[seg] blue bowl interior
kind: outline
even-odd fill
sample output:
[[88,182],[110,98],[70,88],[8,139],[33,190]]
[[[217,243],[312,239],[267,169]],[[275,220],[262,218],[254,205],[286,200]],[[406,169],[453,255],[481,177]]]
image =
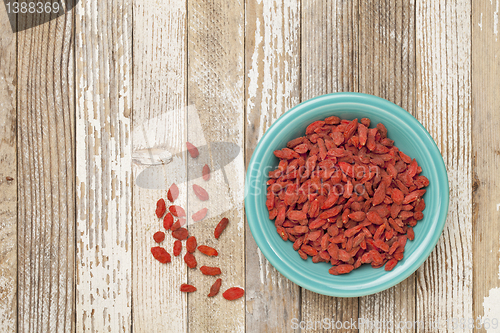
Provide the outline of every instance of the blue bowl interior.
[[[443,230],[448,208],[448,182],[446,170],[440,153],[435,143],[423,126],[412,116],[400,107],[386,100],[374,96],[356,93],[339,93],[316,97],[298,105],[281,116],[268,130],[258,144],[248,167],[245,191],[245,204],[247,219],[253,236],[260,249],[273,266],[289,279],[307,289],[321,294],[344,297],[356,297],[375,293],[395,285],[413,273],[425,260],[430,254]],[[292,246],[292,241],[284,242],[277,233],[274,224],[269,218],[265,204],[266,184],[268,171],[276,169],[279,161],[273,154],[274,150],[283,148],[291,139],[304,135],[307,125],[316,120],[320,120],[333,115],[349,120],[366,117],[371,119],[372,127],[381,122],[386,126],[389,138],[395,141],[396,146],[412,158],[416,158],[430,184],[424,197],[426,204],[424,219],[418,222],[415,228],[415,240],[406,242],[405,257],[391,272],[386,272],[384,268],[374,269],[368,265],[364,265],[346,275],[334,276],[327,272],[331,265],[327,263],[312,263],[310,258],[306,261],[302,260]]]

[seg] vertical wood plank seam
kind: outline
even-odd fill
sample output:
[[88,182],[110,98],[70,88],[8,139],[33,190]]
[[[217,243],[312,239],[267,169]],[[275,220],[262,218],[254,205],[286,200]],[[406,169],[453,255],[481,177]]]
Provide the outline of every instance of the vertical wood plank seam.
[[[189,0],[185,0],[186,13],[185,24],[185,62],[184,66],[186,66],[185,75],[185,102],[184,109],[186,121],[185,120],[184,127],[185,125],[184,131],[186,134],[186,140],[189,141],[189,133],[188,129],[189,119],[189,112],[187,112],[189,105],[189,72],[190,68],[189,63],[189,28],[190,24],[189,19]],[[189,175],[188,160],[186,157],[185,161],[186,175],[186,212],[188,212],[189,206]],[[186,333],[189,333],[189,301],[190,297],[186,296]],[[189,231],[188,215],[186,213],[186,227]],[[186,272],[186,282],[190,281],[189,280],[189,268]],[[187,152],[184,153],[186,156]]]
[[[300,0],[299,11],[299,42],[299,73],[298,72],[299,78],[299,103],[303,102],[303,57],[302,44],[303,38],[302,34],[303,28],[303,19],[302,21],[304,11],[302,6],[304,5],[302,0]],[[302,291],[303,287],[299,286],[298,295],[298,319],[300,323],[303,320],[302,315]],[[299,325],[299,332],[302,332],[302,330]]]
[[73,162],[74,168],[74,187],[75,191],[74,200],[74,241],[74,251],[73,258],[75,265],[74,273],[73,300],[73,314],[72,318],[73,332],[76,332],[77,322],[77,292],[76,294],[78,280],[77,276],[78,264],[77,257],[78,259],[78,246],[77,242],[78,238],[78,205],[77,182],[76,146],[77,130],[77,86],[76,71],[77,67],[76,56],[76,48],[77,44],[76,37],[76,0],[71,0],[74,1],[72,11],[73,11],[72,16],[73,23],[72,27],[73,49],[73,94],[74,120],[73,124],[74,138]]
[[[131,12],[131,26],[130,57],[131,61],[130,68],[130,97],[130,136],[131,150],[133,150],[133,146],[134,120],[133,122],[134,114],[134,77],[134,17],[134,0],[130,0]],[[130,237],[131,241],[130,248],[131,263],[130,286],[131,286],[130,291],[130,333],[133,333],[134,313],[134,275],[133,273],[134,269],[134,242],[133,238],[134,234],[134,215],[132,210],[130,217],[131,222],[130,227]],[[130,196],[131,208],[134,208],[134,188],[133,183],[130,185],[131,191]],[[135,182],[133,175],[133,168],[131,164],[131,175],[132,173],[131,181]],[[122,11],[122,20],[124,20],[123,15],[124,15]]]
[[[246,181],[246,159],[245,155],[247,150],[246,130],[247,124],[247,102],[246,104],[247,96],[247,82],[246,77],[247,73],[246,54],[246,32],[247,15],[246,8],[246,1],[243,1],[243,75],[244,73],[243,82],[243,152],[244,176],[244,186],[247,186]],[[245,207],[245,194],[243,197],[243,237],[245,244],[243,252],[243,256],[244,288],[245,292],[244,301],[244,331],[247,332],[247,322],[246,318],[247,310],[247,300],[248,292],[246,275],[247,261],[246,263],[247,253],[246,239],[247,235],[246,210]]]
[[[472,131],[474,127],[472,114],[473,110],[474,86],[472,78],[473,62],[472,58],[474,52],[472,47],[473,39],[473,5],[471,0],[469,4],[470,8],[470,37],[469,46],[471,51],[470,56],[469,73],[470,91],[470,96],[469,124],[471,133],[470,138],[470,153],[469,155],[471,159],[469,163],[471,179],[470,190],[470,194],[472,209],[471,208],[472,216],[471,220],[472,228],[472,241],[473,243],[477,231],[474,227],[474,203],[475,199],[474,186],[475,165],[474,160],[474,143]],[[472,242],[471,255],[472,261],[472,276],[471,281],[472,303],[472,317],[475,321],[478,317],[476,313],[475,298],[474,296],[476,291],[474,278],[477,267],[474,264],[474,247]],[[459,96],[460,88],[457,84],[457,96]],[[456,12],[457,17],[456,19],[458,23],[458,13]],[[474,327],[473,332],[478,331]],[[458,39],[458,28],[457,30],[457,41]],[[467,157],[467,154],[463,155]]]
[[[359,76],[361,60],[359,62],[360,56],[360,29],[359,25],[360,21],[359,16],[360,18],[359,10],[360,6],[360,2],[359,0],[355,0],[356,2],[356,21],[358,38],[357,43],[357,54],[358,60],[356,65],[357,69],[357,73]],[[361,312],[361,304],[360,297],[357,297],[357,303],[358,311],[357,309],[358,319]],[[357,81],[357,87],[356,91],[360,93],[360,79],[358,76]],[[355,57],[353,52],[352,57],[350,62],[354,63]],[[355,331],[359,332],[359,328]]]
[[[415,67],[415,74],[413,77],[414,90],[413,93],[413,105],[412,116],[416,117],[417,107],[417,95],[416,91],[418,83],[417,80],[418,73],[417,72],[417,37],[416,33],[417,29],[417,0],[413,0],[414,11],[413,12],[413,44],[414,50],[413,54]],[[418,277],[419,276],[415,275],[414,282],[414,316],[415,320],[418,320]],[[415,331],[419,331],[418,322],[415,326]]]
[[[19,40],[18,35],[19,34],[15,33],[16,45],[16,49],[15,53],[16,57],[16,71],[15,75],[16,81],[15,97],[16,111],[15,129],[16,155],[16,164],[17,186],[16,222],[16,290],[16,313],[14,314],[15,322],[16,332],[19,332],[19,320],[18,316],[19,310],[19,222],[20,208],[19,201],[20,193],[19,178],[20,180],[19,155],[18,151],[19,149],[19,137],[18,139],[19,131],[19,105],[18,101],[19,91]],[[16,31],[20,30],[19,29],[19,21],[16,13]]]

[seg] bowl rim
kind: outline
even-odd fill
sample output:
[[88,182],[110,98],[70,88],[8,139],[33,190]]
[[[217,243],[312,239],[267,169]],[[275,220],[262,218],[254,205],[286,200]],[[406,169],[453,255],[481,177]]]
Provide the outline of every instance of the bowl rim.
[[[421,123],[403,108],[385,99],[373,95],[350,92],[341,92],[317,96],[301,103],[288,110],[275,121],[267,130],[259,141],[248,165],[245,181],[245,196],[244,203],[247,220],[251,233],[259,248],[266,258],[283,276],[302,287],[311,291],[324,295],[340,297],[360,297],[380,292],[398,284],[416,271],[427,259],[435,247],[444,229],[449,206],[449,188],[447,171],[441,154],[434,140]],[[259,220],[255,211],[259,197],[250,191],[248,184],[252,181],[251,175],[258,170],[258,162],[266,152],[268,147],[265,143],[275,134],[280,131],[279,127],[289,118],[302,111],[310,111],[322,106],[325,101],[329,105],[344,103],[355,104],[359,106],[377,107],[386,110],[404,122],[417,127],[419,136],[424,135],[426,152],[430,156],[436,170],[442,170],[445,177],[439,178],[437,186],[442,189],[440,200],[442,205],[435,223],[436,231],[425,244],[429,245],[422,251],[413,255],[420,255],[412,262],[410,267],[393,278],[375,286],[366,287],[354,290],[330,289],[322,289],[315,285],[305,285],[295,275],[293,270],[284,262],[277,255],[266,240],[259,226]]]

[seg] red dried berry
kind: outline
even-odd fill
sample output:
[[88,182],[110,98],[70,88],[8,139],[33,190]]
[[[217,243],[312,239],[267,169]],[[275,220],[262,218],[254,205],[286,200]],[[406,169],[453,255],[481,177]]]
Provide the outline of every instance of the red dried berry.
[[197,264],[197,263],[196,259],[192,253],[187,252],[184,257],[184,260],[188,267],[191,268],[196,268]]
[[217,240],[219,238],[221,234],[225,229],[227,226],[229,222],[228,218],[222,218],[221,220],[216,227],[214,231],[214,236]]
[[182,292],[186,292],[188,293],[193,292],[197,290],[197,288],[192,285],[186,284],[182,284],[180,288],[181,293]]
[[205,189],[204,189],[200,186],[196,184],[193,184],[193,190],[198,199],[202,201],[205,201],[209,199],[209,196]]
[[204,245],[200,245],[199,247],[198,245],[198,250],[202,253],[208,256],[218,256],[218,252],[214,248]]
[[174,202],[178,197],[179,193],[179,190],[176,184],[174,182],[169,189],[167,193],[167,198],[170,202]]
[[176,240],[175,242],[174,240],[173,252],[174,256],[179,256],[182,250],[182,242],[180,240]]
[[206,163],[203,167],[202,172],[202,176],[205,181],[208,181],[210,178],[210,169],[208,165]]
[[157,217],[160,218],[165,214],[166,210],[166,206],[165,202],[163,198],[162,198],[158,200],[156,206],[156,210],[155,212]]
[[194,253],[197,247],[197,242],[195,237],[193,236],[191,236],[187,238],[186,243],[186,250],[191,253]]
[[220,275],[221,273],[221,272],[220,268],[216,267],[202,266],[201,268],[200,266],[200,271],[205,275],[212,275],[210,276],[216,275]]
[[177,220],[171,227],[171,231],[173,232],[179,229],[181,226],[180,220]]
[[205,218],[208,210],[207,208],[202,208],[202,209],[192,215],[192,217],[193,221],[197,222],[200,221]]
[[383,266],[390,271],[397,261],[402,259],[406,240],[415,239],[413,228],[423,217],[425,187],[429,185],[429,180],[421,174],[423,170],[416,162],[394,146],[394,141],[387,137],[387,128],[382,124],[370,129],[370,119],[362,118],[360,122],[356,119],[349,121],[333,116],[307,125],[305,136],[290,140],[284,148],[275,151],[274,155],[280,159],[277,169],[268,172],[266,200],[265,204],[269,212],[269,219],[274,220],[277,233],[284,241],[291,240],[295,251],[305,260],[311,255],[313,263],[329,262],[333,265],[329,272],[335,275],[348,273],[366,263],[377,269]]
[[212,297],[216,296],[219,292],[221,286],[222,280],[221,278],[218,278],[211,287],[210,290],[210,294],[209,292],[208,297]]
[[194,158],[198,157],[199,153],[198,149],[192,144],[190,142],[186,142],[187,149],[192,158]]
[[151,248],[151,252],[154,258],[160,262],[161,263],[167,263],[171,262],[171,257],[169,253],[163,248],[158,246]]
[[393,258],[394,259],[390,259],[385,265],[385,270],[387,271],[391,271],[396,265],[398,261],[397,260]]
[[154,233],[153,238],[156,243],[161,243],[165,238],[165,233],[161,231],[157,231],[159,232]]
[[169,208],[169,212],[170,210],[171,214],[177,217],[183,217],[187,214],[185,214],[185,210],[181,207],[176,205],[172,205]]
[[173,225],[174,221],[173,217],[171,213],[167,213],[164,217],[163,222],[164,229],[168,230],[171,229],[172,225]]
[[233,287],[228,289],[223,293],[223,297],[227,300],[235,300],[240,298],[244,295],[244,291],[242,288],[238,287]]
[[180,228],[172,232],[172,237],[173,237],[179,240],[183,240],[187,239],[188,235],[188,230],[185,228]]

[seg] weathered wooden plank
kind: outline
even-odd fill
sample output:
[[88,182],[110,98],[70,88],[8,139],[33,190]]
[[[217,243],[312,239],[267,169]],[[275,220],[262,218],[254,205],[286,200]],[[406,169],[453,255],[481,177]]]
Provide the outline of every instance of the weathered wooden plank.
[[[19,19],[18,48],[18,89],[17,98],[18,174],[18,291],[18,332],[44,331],[49,332],[74,332],[75,244],[75,231],[74,114],[74,40],[72,34],[75,19],[71,11],[42,25],[32,24],[48,14],[33,14]],[[70,3],[63,1],[64,10]],[[25,31],[24,26],[36,26]]]
[[[200,148],[200,155],[195,159],[188,157],[188,215],[189,232],[197,238],[199,244],[214,245],[220,253],[216,259],[197,254],[198,265],[217,266],[221,268],[223,281],[221,291],[217,297],[208,298],[207,294],[216,277],[205,276],[198,270],[188,270],[188,280],[198,288],[197,292],[188,295],[188,331],[197,332],[243,332],[245,328],[245,302],[244,298],[231,302],[222,299],[222,292],[232,286],[245,286],[245,274],[244,255],[245,237],[243,203],[244,185],[244,2],[231,0],[215,1],[189,0],[188,5],[188,140]],[[228,228],[218,240],[214,240],[213,231],[215,226],[223,216],[231,220]],[[193,193],[192,184],[202,185],[208,192],[210,197],[209,201],[201,202]],[[208,208],[207,218],[195,224],[190,216],[203,207]],[[204,181],[201,177],[202,166],[206,163],[212,168],[210,181]]]
[[[301,65],[302,71],[301,80],[302,101],[323,94],[344,91],[358,91],[358,24],[357,20],[358,10],[358,1],[328,1],[304,0],[302,4],[302,40]],[[338,298],[320,295],[302,288],[301,320],[306,324],[324,320],[357,321],[358,317],[358,298]],[[351,330],[329,328],[327,323],[320,328],[317,324],[315,331],[335,331],[342,332]]]
[[17,159],[16,152],[17,148],[16,133],[16,110],[17,104],[16,97],[17,85],[16,78],[17,67],[16,52],[17,38],[10,25],[8,20],[14,20],[13,24],[17,26],[17,17],[12,13],[8,13],[5,6],[0,6],[0,131],[0,265],[0,326],[7,332],[15,331],[17,326],[17,205]]
[[[415,115],[414,97],[415,93],[415,72],[416,68],[414,43],[415,25],[414,20],[415,10],[414,1],[390,0],[383,1],[360,1],[359,22],[360,48],[359,57],[360,61],[359,72],[360,82],[359,91],[365,93],[376,95],[389,100]],[[412,275],[404,281],[386,291],[360,298],[360,311],[359,316],[374,323],[393,323],[381,325],[379,330],[369,325],[360,325],[360,332],[386,332],[391,324],[398,328],[400,322],[415,321],[415,275]],[[415,332],[413,327],[395,331]]]
[[[500,53],[500,43],[498,39],[498,21],[499,1],[493,2],[482,0],[472,2],[472,112],[473,182],[472,186],[473,196],[473,261],[474,265],[473,288],[473,310],[476,327],[481,327],[478,317],[484,318],[484,329],[495,318],[500,321],[500,241],[498,232],[500,219],[500,184],[497,167],[500,163],[500,148],[498,139],[500,135],[500,97],[498,93],[498,88],[500,84],[500,65],[497,58]],[[476,330],[481,333],[485,330]]]
[[[300,2],[279,0],[275,1],[263,1],[247,0],[245,8],[246,13],[245,46],[246,112],[245,133],[246,163],[248,164],[258,141],[273,122],[286,111],[300,102]],[[258,248],[248,228],[246,239],[246,331],[251,332],[289,332],[293,318],[300,319],[300,287],[281,275],[265,258]]]
[[[459,331],[446,326],[445,320],[459,319],[467,321],[473,319],[472,274],[472,166],[471,133],[471,25],[471,2],[466,0],[452,2],[446,1],[416,1],[416,116],[427,129],[438,145],[447,168],[450,188],[450,202],[448,216],[443,234],[431,256],[417,272],[417,320],[423,323],[418,327],[419,331],[432,332]],[[441,324],[440,329],[432,328],[431,324],[439,320]]]
[[[186,48],[186,5],[184,1],[172,0],[160,2],[153,0],[134,2],[133,85],[133,184],[133,286],[133,332],[187,332],[187,298],[179,289],[180,285],[186,282],[187,276],[186,266],[181,257],[172,257],[172,263],[165,265],[153,259],[150,250],[152,246],[157,246],[152,237],[156,231],[164,231],[162,220],[155,216],[155,203],[162,196],[168,204],[165,191],[175,182],[180,190],[180,194],[175,203],[187,208],[186,153],[186,87],[187,83]],[[166,239],[161,244],[171,255],[174,241],[170,232],[166,232]],[[161,164],[162,156],[167,159],[165,164]]]
[[131,330],[131,228],[132,224],[131,131],[131,58],[132,2],[127,0],[115,1],[80,1],[76,7],[76,159],[77,217],[77,307],[76,326],[78,332],[89,331],[93,332],[112,331],[127,332]]

